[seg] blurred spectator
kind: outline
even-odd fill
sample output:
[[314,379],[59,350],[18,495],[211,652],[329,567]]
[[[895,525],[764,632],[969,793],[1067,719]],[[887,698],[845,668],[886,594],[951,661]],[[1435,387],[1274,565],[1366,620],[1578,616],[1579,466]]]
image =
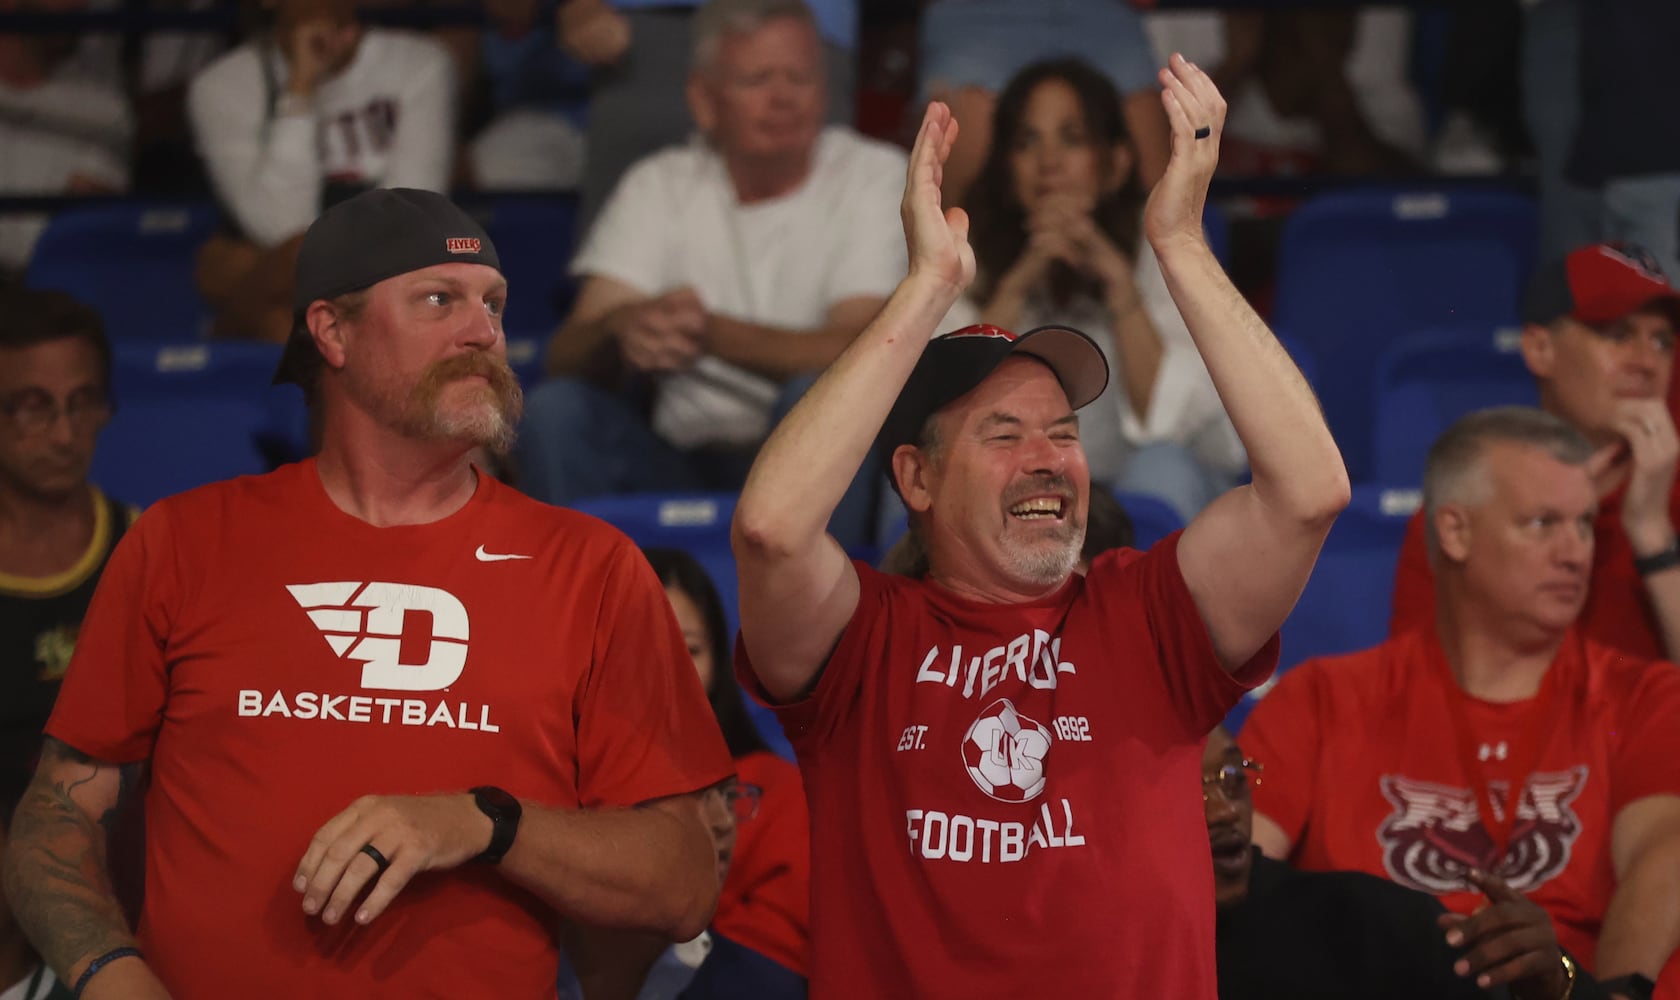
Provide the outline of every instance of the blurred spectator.
[[1571,179],[1568,168],[1582,112],[1580,0],[1524,0],[1523,34],[1521,44],[1521,84],[1524,120],[1535,147],[1537,184],[1541,211],[1540,259],[1559,257],[1582,245],[1602,238],[1599,194]]
[[[631,164],[681,140],[697,125],[708,127],[692,116],[692,101],[684,102],[695,17],[702,0],[562,0],[556,22],[561,44],[570,55],[594,69],[586,145],[588,152],[581,194],[580,231],[590,226]],[[827,79],[827,121],[850,125],[854,107],[856,38],[858,27],[857,0],[810,0],[809,6],[823,43],[819,73]],[[759,18],[747,4],[735,16],[748,20]],[[773,11],[779,4],[756,5]]]
[[554,31],[559,0],[487,0],[484,6],[488,23],[479,40],[479,62],[487,89],[489,121],[472,139],[467,150],[470,183],[481,190],[569,190],[577,187],[583,175],[585,158],[584,131],[588,69],[561,50]]
[[1179,51],[1205,66],[1231,104],[1221,151],[1221,170],[1234,175],[1273,175],[1321,171],[1344,175],[1385,174],[1413,170],[1427,147],[1423,109],[1409,81],[1413,13],[1403,9],[1331,9],[1315,8],[1210,13],[1174,11],[1149,14],[1149,32],[1158,54]]
[[1157,61],[1143,32],[1139,14],[1124,0],[925,0],[921,32],[920,72],[922,97],[947,103],[962,127],[944,171],[943,191],[946,204],[967,204],[969,190],[993,146],[994,110],[998,93],[1029,64],[1055,57],[1075,57],[1105,73],[1123,96],[1124,134],[1132,137],[1137,175],[1144,190],[1151,188],[1165,168],[1169,152],[1169,129],[1161,101]]
[[301,233],[322,209],[370,187],[404,187],[446,191],[454,158],[455,77],[450,57],[439,43],[420,35],[359,25],[352,0],[266,0],[255,37],[216,61],[194,80],[187,99],[196,142],[223,210],[227,229],[207,243],[198,261],[198,287],[216,312],[216,334],[284,342],[291,328],[294,261]]
[[1599,239],[1637,243],[1653,252],[1670,281],[1680,282],[1680,130],[1670,124],[1675,106],[1680,105],[1680,84],[1671,67],[1675,39],[1680,39],[1680,5],[1670,0],[1594,0],[1579,3],[1580,113],[1567,170],[1572,183],[1598,191],[1602,215]]
[[1269,855],[1310,871],[1362,870],[1435,895],[1452,911],[1467,914],[1483,904],[1471,871],[1492,873],[1548,911],[1562,945],[1615,994],[1629,995],[1628,974],[1656,978],[1680,940],[1680,673],[1672,664],[1627,656],[1574,628],[1588,592],[1597,491],[1591,476],[1594,446],[1563,419],[1535,408],[1509,407],[1480,411],[1453,424],[1432,447],[1426,468],[1423,503],[1439,601],[1434,621],[1365,651],[1307,662],[1291,670],[1256,707],[1242,734],[1249,753],[1267,766],[1255,796],[1254,841]]
[[[87,478],[99,432],[110,411],[110,350],[99,314],[61,292],[13,288],[0,290],[0,832],[5,826],[34,770],[44,730],[83,618],[104,564],[131,521],[133,512],[103,495]],[[46,997],[55,980],[16,926],[4,899],[0,899],[0,996]],[[27,983],[23,994],[11,991]]]
[[[1217,920],[1219,1000],[1267,1000],[1284,997],[1364,998],[1368,1000],[1486,1000],[1491,994],[1476,985],[1475,974],[1485,970],[1513,983],[1511,993],[1537,1000],[1559,1000],[1573,980],[1572,1000],[1603,996],[1584,971],[1566,968],[1546,911],[1497,881],[1488,889],[1494,931],[1455,949],[1446,944],[1442,905],[1432,896],[1362,872],[1300,872],[1259,852],[1250,842],[1253,808],[1249,774],[1259,775],[1263,764],[1250,760],[1222,727],[1211,732],[1203,754],[1202,792],[1213,859]],[[1481,944],[1532,971],[1478,965],[1466,975],[1455,974],[1454,965],[1462,954]]]
[[650,549],[645,552],[664,586],[737,768],[740,784],[737,838],[712,928],[714,932],[750,949],[804,979],[809,970],[809,880],[810,860],[808,814],[798,767],[769,750],[748,713],[740,689],[729,667],[732,644],[718,591],[702,566],[687,552],[669,549]]
[[[1671,378],[1676,330],[1680,325],[1680,295],[1637,249],[1597,245],[1581,248],[1541,269],[1531,281],[1524,308],[1523,359],[1539,383],[1541,406],[1576,427],[1598,450],[1592,470],[1598,501],[1590,588],[1578,629],[1588,638],[1642,658],[1680,659],[1680,556],[1674,527],[1680,523],[1680,491],[1675,480],[1680,447],[1666,397]],[[1395,585],[1391,635],[1433,623],[1438,615],[1423,513],[1413,518],[1400,554]]]
[[[108,194],[123,191],[128,187],[134,122],[129,100],[108,61],[97,58],[76,34],[0,34],[0,195]],[[23,272],[47,219],[46,215],[0,215],[0,279]],[[0,0],[0,13],[34,11],[64,13],[87,9],[88,0]]]
[[[1441,125],[1431,145],[1430,160],[1435,172],[1451,175],[1489,175],[1505,172],[1527,146],[1522,120],[1519,86],[1523,3],[1519,0],[1487,0],[1477,3],[1455,5],[1436,14],[1445,18],[1445,49],[1440,75]],[[1420,19],[1431,15],[1420,11]]]
[[[556,377],[530,393],[518,451],[521,483],[533,496],[554,503],[615,491],[738,488],[771,423],[871,320],[907,268],[897,210],[907,163],[902,151],[823,122],[822,49],[810,11],[800,0],[713,0],[696,18],[695,59],[688,95],[704,138],[650,157],[625,176],[571,264],[582,285],[573,311],[548,345],[547,367]],[[836,537],[857,538],[865,532],[876,481],[865,471],[846,514],[837,514]],[[651,388],[651,417],[623,389]]]
[[1139,224],[1144,197],[1133,174],[1133,154],[1118,96],[1104,76],[1080,61],[1060,60],[1031,65],[1009,82],[995,106],[996,139],[968,198],[978,273],[965,304],[974,315],[961,316],[955,326],[975,321],[1022,332],[1047,324],[1069,325],[1090,335],[1105,350],[1112,374],[1106,393],[1081,413],[1080,435],[1094,481],[1110,488],[1159,496],[1173,507],[1185,523],[1240,476],[1247,458]]

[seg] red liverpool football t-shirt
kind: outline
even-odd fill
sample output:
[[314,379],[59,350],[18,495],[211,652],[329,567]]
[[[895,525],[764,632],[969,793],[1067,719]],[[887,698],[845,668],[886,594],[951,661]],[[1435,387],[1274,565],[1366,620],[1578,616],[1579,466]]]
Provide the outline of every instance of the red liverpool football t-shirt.
[[585,515],[536,503],[485,476],[464,508],[432,524],[379,528],[338,510],[309,460],[268,475],[215,484],[163,501],[141,516],[111,559],[89,611],[48,733],[76,749],[112,762],[153,761],[147,816],[146,898],[138,937],[148,960],[177,999],[339,997],[553,997],[558,959],[550,911],[485,865],[420,874],[374,924],[328,926],[304,913],[290,882],[315,830],[364,794],[422,794],[498,785],[529,805],[563,808],[623,806],[709,786],[734,771],[659,582],[639,552],[621,533]]
[[[1004,606],[965,600],[928,581],[886,576],[857,563],[861,591],[857,609],[810,698],[777,709],[805,778],[812,828],[812,996],[925,998],[1125,996],[1210,1000],[1215,997],[1213,878],[1199,783],[1202,740],[1245,691],[1266,679],[1276,662],[1276,637],[1233,677],[1222,670],[1178,566],[1176,534],[1147,552],[1109,552],[1048,599]],[[743,680],[754,682],[743,650],[736,665]]]

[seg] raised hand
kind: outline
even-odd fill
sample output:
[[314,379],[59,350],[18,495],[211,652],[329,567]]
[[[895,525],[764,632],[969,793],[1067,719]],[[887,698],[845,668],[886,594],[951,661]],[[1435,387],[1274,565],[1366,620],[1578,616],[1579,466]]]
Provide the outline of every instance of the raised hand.
[[1163,88],[1162,99],[1171,127],[1171,155],[1165,172],[1152,191],[1144,212],[1144,233],[1156,250],[1178,241],[1205,241],[1202,218],[1209,185],[1217,166],[1219,143],[1226,116],[1226,102],[1210,78],[1198,67],[1176,52],[1158,75]]
[[1469,874],[1470,881],[1485,894],[1490,903],[1469,916],[1443,913],[1437,923],[1445,931],[1448,945],[1466,950],[1464,956],[1455,963],[1454,970],[1459,976],[1472,977],[1484,989],[1509,983],[1513,997],[1519,1000],[1552,1000],[1563,995],[1567,980],[1555,931],[1548,913],[1494,874],[1474,871]]
[[976,267],[974,253],[968,242],[969,221],[965,211],[955,207],[944,209],[941,202],[943,168],[958,134],[958,125],[945,104],[933,101],[929,106],[911,152],[905,190],[901,206],[901,216],[906,237],[910,274],[927,277],[949,286],[959,294],[973,281]]

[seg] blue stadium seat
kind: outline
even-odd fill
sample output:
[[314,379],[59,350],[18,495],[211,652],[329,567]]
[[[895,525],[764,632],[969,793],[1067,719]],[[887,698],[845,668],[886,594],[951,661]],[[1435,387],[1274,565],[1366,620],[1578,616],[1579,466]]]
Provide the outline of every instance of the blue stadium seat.
[[64,289],[101,312],[112,340],[184,341],[202,338],[207,332],[210,314],[198,293],[194,279],[196,254],[215,229],[217,215],[211,205],[124,202],[69,209],[56,214],[36,245],[26,278],[30,287]]
[[271,387],[270,380],[279,356],[278,346],[247,343],[118,344],[114,361],[114,415],[100,437],[91,477],[112,495],[139,506],[215,480],[268,471],[279,463],[301,457],[308,445],[299,436],[307,424],[302,415],[301,394],[293,387]]
[[545,341],[569,310],[576,290],[567,270],[579,235],[575,231],[578,201],[571,194],[547,197],[506,197],[468,204],[468,208],[481,223],[495,245],[510,291],[504,326],[510,340],[519,337]]
[[1140,493],[1118,492],[1114,495],[1131,520],[1134,531],[1134,547],[1141,550],[1146,549],[1168,535],[1184,526],[1178,514],[1164,501],[1152,495]]
[[1373,463],[1378,482],[1420,484],[1427,452],[1435,439],[1456,419],[1480,408],[1502,405],[1538,405],[1537,388],[1519,353],[1520,328],[1478,329],[1471,331],[1432,331],[1406,336],[1392,344],[1378,360],[1373,394],[1375,403]]
[[1428,191],[1365,190],[1325,194],[1305,204],[1287,220],[1280,247],[1274,324],[1279,333],[1313,351],[1320,369],[1319,394],[1354,481],[1371,480],[1371,407],[1368,393],[1378,354],[1401,333],[1450,325],[1515,326],[1523,285],[1533,268],[1537,234],[1536,208],[1529,197],[1503,191]]
[[[1420,499],[1418,490],[1363,485],[1354,487],[1352,502],[1336,521],[1301,597],[1282,629],[1279,674],[1309,658],[1355,651],[1375,645],[1387,638],[1397,557],[1407,524]],[[1262,691],[1248,695],[1227,717],[1226,726],[1236,732]]]
[[527,391],[541,382],[544,376],[543,369],[543,357],[545,342],[542,338],[526,336],[508,336],[507,341],[507,354],[509,364],[518,378],[521,385]]
[[[640,547],[663,547],[685,550],[700,562],[719,591],[730,633],[730,649],[739,626],[737,573],[729,536],[737,495],[730,493],[699,493],[695,494],[639,494],[596,497],[577,501],[572,508],[599,518],[618,528]],[[771,749],[792,760],[793,753],[774,714],[749,696],[747,702],[749,713]]]

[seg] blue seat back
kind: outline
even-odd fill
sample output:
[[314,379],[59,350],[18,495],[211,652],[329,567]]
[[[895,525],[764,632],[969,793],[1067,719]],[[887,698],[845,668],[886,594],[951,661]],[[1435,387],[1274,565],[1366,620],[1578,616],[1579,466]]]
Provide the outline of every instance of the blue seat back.
[[1520,330],[1515,328],[1429,331],[1397,339],[1379,358],[1374,383],[1373,465],[1378,482],[1421,484],[1426,455],[1436,438],[1457,419],[1475,410],[1502,405],[1539,405],[1535,380],[1525,367],[1519,350]]
[[1372,410],[1369,391],[1378,355],[1402,333],[1446,325],[1515,326],[1524,282],[1533,269],[1537,232],[1536,209],[1530,197],[1501,191],[1419,191],[1367,190],[1324,194],[1301,207],[1287,221],[1280,247],[1274,324],[1279,333],[1313,351],[1322,374],[1317,389],[1354,481],[1370,481]]
[[198,293],[194,276],[197,252],[216,228],[217,214],[209,203],[162,203],[122,202],[69,209],[55,215],[36,245],[25,279],[33,287],[65,290],[101,312],[112,340],[182,341],[201,338],[208,332],[209,312]]
[[113,495],[140,506],[212,481],[269,471],[278,463],[299,458],[308,448],[298,437],[304,426],[300,395],[295,388],[269,385],[279,354],[278,346],[246,343],[126,344],[117,346],[114,358],[113,393],[116,406],[110,424],[101,432],[91,477]]

